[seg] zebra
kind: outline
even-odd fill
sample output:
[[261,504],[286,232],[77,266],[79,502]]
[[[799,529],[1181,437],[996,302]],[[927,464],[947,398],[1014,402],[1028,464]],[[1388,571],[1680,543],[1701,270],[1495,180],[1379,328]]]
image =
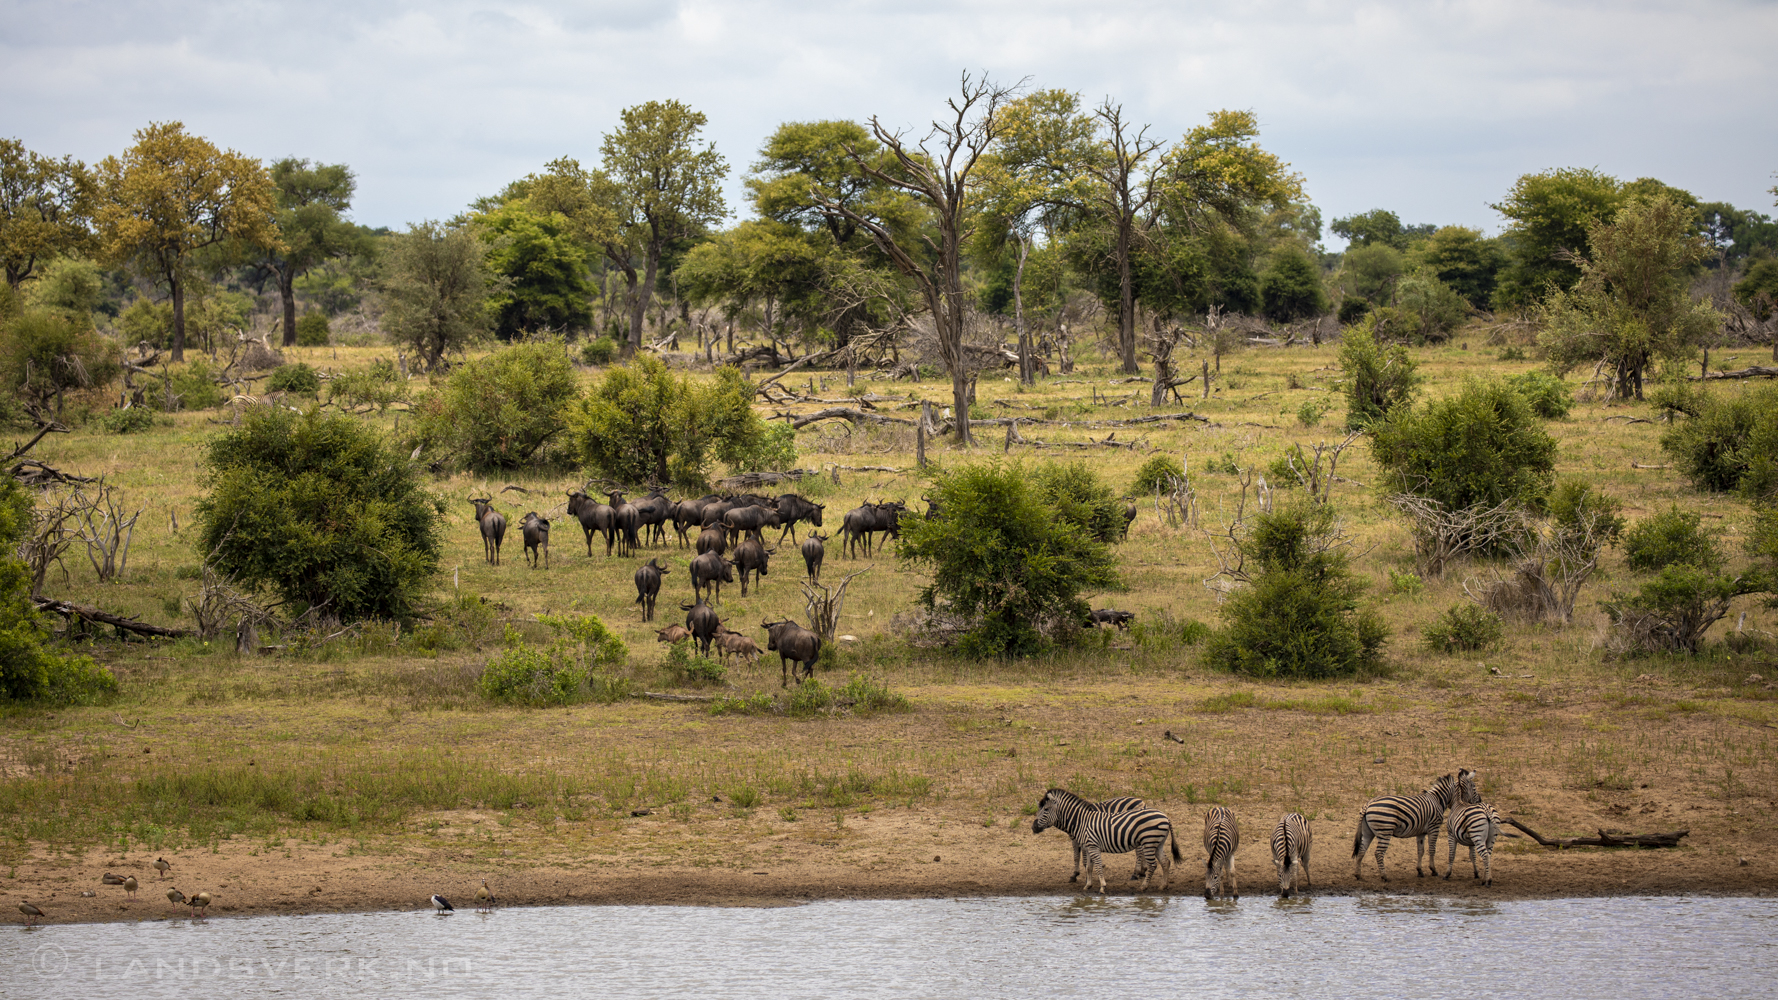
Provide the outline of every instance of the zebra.
[[[1051,825],[1069,835],[1073,848],[1074,871],[1068,882],[1073,883],[1079,881],[1083,852],[1081,843],[1075,832],[1081,817],[1087,812],[1123,812],[1141,810],[1145,804],[1142,799],[1135,797],[1120,797],[1094,802],[1066,790],[1055,788],[1047,791],[1037,804],[1040,812],[1047,801],[1055,800],[1057,807],[1055,818]],[[1131,876],[1132,881],[1139,879],[1143,873],[1139,867]],[[1040,829],[1033,823],[1033,833]]]
[[[1449,851],[1445,879],[1449,881],[1454,867],[1456,850],[1460,845],[1469,847],[1472,866],[1472,877],[1481,878],[1484,886],[1492,886],[1491,871],[1492,845],[1500,830],[1500,819],[1493,806],[1481,804],[1458,805],[1446,820],[1449,836]],[[1477,871],[1476,860],[1479,850],[1482,869]]]
[[1482,804],[1482,797],[1479,791],[1478,781],[1479,771],[1467,769],[1460,767],[1457,773],[1457,806]]
[[1232,811],[1223,806],[1214,806],[1205,815],[1203,843],[1207,853],[1205,899],[1223,896],[1223,877],[1227,879],[1227,895],[1235,899],[1239,898],[1237,881],[1233,864],[1240,837],[1238,823]]
[[[1171,823],[1164,813],[1151,810],[1105,812],[1095,809],[1076,811],[1073,836],[1086,857],[1086,888],[1097,876],[1101,895],[1107,891],[1102,854],[1136,853],[1140,883],[1136,892],[1144,892],[1157,866],[1161,873],[1161,890],[1165,891],[1170,881],[1171,863],[1161,848],[1171,842],[1172,861],[1183,860]],[[1052,790],[1042,799],[1031,829],[1036,833],[1055,825],[1064,808],[1064,800]]]
[[[1354,838],[1355,879],[1362,881],[1362,859],[1372,839],[1377,841],[1376,862],[1381,880],[1388,881],[1384,866],[1384,857],[1392,838],[1415,836],[1417,849],[1416,870],[1418,876],[1424,877],[1421,860],[1424,855],[1436,877],[1436,844],[1446,812],[1456,803],[1460,785],[1448,774],[1417,796],[1383,796],[1371,801],[1361,812]],[[1473,780],[1473,771],[1464,773]]]
[[1306,887],[1310,884],[1309,869],[1312,834],[1311,824],[1299,813],[1294,812],[1281,817],[1273,832],[1271,840],[1272,859],[1279,877],[1280,898],[1289,898],[1295,890],[1299,878]]

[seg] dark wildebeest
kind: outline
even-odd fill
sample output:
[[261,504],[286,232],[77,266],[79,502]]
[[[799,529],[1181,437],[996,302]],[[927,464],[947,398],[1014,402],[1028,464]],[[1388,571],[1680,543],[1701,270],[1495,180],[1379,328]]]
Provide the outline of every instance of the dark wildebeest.
[[640,514],[636,507],[625,501],[623,491],[612,491],[608,495],[614,511],[613,518],[613,526],[614,534],[620,535],[617,548],[619,556],[633,555],[639,544],[637,531],[640,521]]
[[613,530],[614,509],[607,504],[601,503],[579,490],[568,491],[567,512],[577,519],[584,530],[588,557],[592,556],[592,540],[595,532],[602,533],[605,537],[609,557],[614,536]]
[[662,489],[653,489],[648,498],[634,505],[638,513],[638,524],[644,533],[644,537],[652,536],[652,541],[644,542],[651,545],[655,541],[665,544],[664,525],[670,516],[672,503],[666,497]]
[[662,581],[662,576],[671,570],[667,567],[660,566],[657,559],[652,559],[635,571],[634,581],[638,591],[636,602],[644,605],[644,622],[653,620],[656,600]]
[[829,537],[812,532],[809,538],[803,540],[800,547],[800,552],[805,561],[808,575],[811,582],[818,582],[820,570],[824,559],[824,541]]
[[719,501],[720,497],[712,494],[693,500],[684,500],[674,506],[672,516],[681,547],[688,545],[687,533],[690,528],[700,526],[703,508],[709,504]]
[[889,503],[868,503],[847,512],[842,521],[842,531],[846,536],[847,557],[855,557],[857,546],[861,541],[867,558],[871,555],[873,545],[872,532],[884,532],[885,539],[899,536],[899,515],[906,508],[904,503],[898,501]]
[[708,585],[712,590],[713,600],[720,600],[720,584],[727,582],[733,582],[732,563],[723,559],[721,555],[712,552],[699,555],[691,561],[689,569],[695,596],[702,600],[703,590]]
[[1120,534],[1120,538],[1127,538],[1129,529],[1131,525],[1136,518],[1138,513],[1137,505],[1133,502],[1128,502],[1123,513],[1123,523]]
[[484,544],[485,557],[490,564],[498,565],[500,561],[500,550],[506,526],[506,518],[492,508],[492,498],[476,499],[470,498],[469,502],[475,507],[475,514]]
[[550,522],[533,511],[526,514],[522,522],[521,527],[525,555],[528,563],[534,569],[540,565],[544,568],[548,567],[549,534]]
[[749,534],[758,535],[764,528],[775,527],[780,524],[779,514],[775,509],[761,505],[750,506],[731,509],[724,514],[722,524],[729,534],[731,541],[738,542],[742,536]]
[[761,583],[763,576],[768,574],[768,558],[776,549],[767,550],[757,535],[746,538],[736,549],[734,564],[739,570],[742,595],[747,596],[750,573],[756,586]]
[[1128,630],[1130,623],[1134,621],[1135,613],[1120,611],[1113,609],[1093,609],[1090,614],[1091,624],[1096,627],[1108,625],[1114,626],[1119,630]]
[[685,627],[703,655],[709,656],[712,639],[720,626],[720,622],[715,611],[700,595],[693,605],[680,605],[687,613]]
[[725,531],[720,527],[713,526],[702,530],[696,540],[695,547],[698,555],[713,551],[720,556],[725,554],[727,550],[727,536]]
[[928,497],[922,497],[929,504],[924,516],[929,520],[937,520],[941,518],[941,502]]
[[[762,622],[762,628],[768,632],[767,650],[779,652],[781,659],[781,687],[787,687],[791,677],[800,672],[798,683],[813,676],[813,665],[820,653],[821,640],[819,635],[790,620],[786,619],[778,622]],[[798,670],[792,670],[789,665],[793,662],[798,663]]]
[[703,528],[708,528],[714,526],[720,527],[723,523],[723,517],[729,510],[739,506],[745,506],[732,497],[719,499],[705,504],[700,511],[699,525]]
[[657,642],[670,644],[690,637],[692,633],[684,626],[675,624],[661,630],[656,630]]
[[797,538],[795,528],[798,521],[806,521],[816,528],[821,527],[824,505],[815,504],[796,494],[784,494],[777,499],[776,508],[782,528],[780,545],[787,534],[794,542]]

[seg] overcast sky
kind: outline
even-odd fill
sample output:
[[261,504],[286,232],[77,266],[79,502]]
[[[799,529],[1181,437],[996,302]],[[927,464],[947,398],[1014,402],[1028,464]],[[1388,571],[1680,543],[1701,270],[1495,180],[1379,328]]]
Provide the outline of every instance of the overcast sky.
[[147,121],[176,119],[215,142],[267,160],[292,155],[350,164],[359,177],[356,220],[389,227],[456,214],[469,201],[564,154],[592,163],[620,108],[651,99],[679,98],[709,115],[708,136],[731,162],[731,207],[742,213],[739,182],[765,137],[782,121],[848,117],[919,128],[942,106],[964,68],[1122,102],[1129,116],[1174,139],[1215,108],[1251,108],[1262,122],[1262,144],[1292,162],[1327,219],[1385,206],[1408,222],[1459,223],[1498,232],[1497,202],[1518,175],[1561,166],[1593,166],[1626,179],[1651,175],[1701,196],[1771,213],[1778,158],[1778,3],[1717,0],[1600,3],[1460,2],[1058,2],[1034,0],[579,2],[535,3],[375,0],[229,3],[0,0],[0,132],[46,154],[71,153],[89,163],[122,150]]

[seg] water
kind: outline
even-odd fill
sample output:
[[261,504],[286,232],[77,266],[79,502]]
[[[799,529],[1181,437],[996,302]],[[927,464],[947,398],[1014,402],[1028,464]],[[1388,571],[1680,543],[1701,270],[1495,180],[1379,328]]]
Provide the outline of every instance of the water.
[[765,909],[637,906],[514,908],[492,914],[379,913],[5,928],[0,931],[0,996],[107,998],[219,996],[371,997],[398,994],[516,998],[618,997],[917,998],[1200,996],[1468,997],[1509,993],[1531,998],[1638,996],[1771,996],[1778,963],[1778,899],[1634,898],[1483,902],[1380,896],[1277,899],[1252,895],[1237,903],[1189,897],[1103,900],[1073,897],[824,902]]

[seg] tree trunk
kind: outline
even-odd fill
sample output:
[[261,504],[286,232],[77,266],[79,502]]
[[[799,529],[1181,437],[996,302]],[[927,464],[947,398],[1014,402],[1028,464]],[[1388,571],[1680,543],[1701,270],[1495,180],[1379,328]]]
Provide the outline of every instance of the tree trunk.
[[1019,253],[1013,288],[1015,309],[1015,327],[1017,332],[1020,382],[1024,385],[1034,385],[1034,367],[1029,334],[1024,319],[1022,307],[1022,278],[1029,251],[1028,242],[1021,238],[1018,243]]
[[185,334],[184,307],[184,291],[182,282],[175,276],[169,282],[173,304],[173,327],[171,353],[171,362],[181,364],[184,360]]
[[636,289],[635,301],[632,305],[630,339],[631,351],[639,350],[642,344],[642,331],[647,309],[652,300],[652,295],[658,272],[660,249],[650,245],[646,257],[645,271],[640,288]]
[[1123,374],[1132,375],[1138,372],[1135,354],[1134,304],[1129,222],[1120,219],[1116,250],[1120,281],[1119,346]]
[[282,347],[293,347],[297,344],[296,321],[296,305],[294,295],[294,287],[295,269],[287,265],[278,270],[279,285],[283,309],[283,332]]

